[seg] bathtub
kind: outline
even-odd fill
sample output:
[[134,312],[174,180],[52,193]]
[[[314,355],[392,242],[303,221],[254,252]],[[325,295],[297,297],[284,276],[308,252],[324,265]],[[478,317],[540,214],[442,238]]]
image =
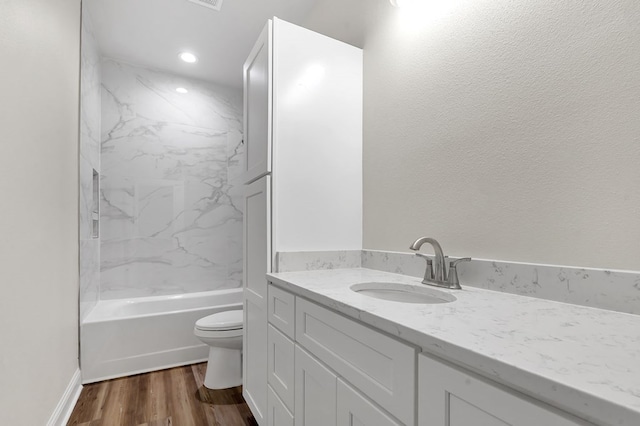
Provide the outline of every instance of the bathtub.
[[208,347],[193,335],[194,324],[200,318],[223,310],[242,309],[242,288],[166,296],[158,296],[119,300],[100,300],[81,325],[81,364],[82,380],[83,384],[203,361],[208,359]]

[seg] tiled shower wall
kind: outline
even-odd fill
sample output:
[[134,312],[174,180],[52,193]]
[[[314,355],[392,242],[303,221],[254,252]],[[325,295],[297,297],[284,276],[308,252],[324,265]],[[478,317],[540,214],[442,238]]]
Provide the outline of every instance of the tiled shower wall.
[[[242,217],[239,187],[230,184],[241,171],[242,129],[242,106],[241,91],[192,80],[107,59],[102,62],[101,186],[101,256],[100,299],[108,299],[173,294],[240,287],[242,275]],[[176,93],[177,86],[187,88],[188,94]]]
[[90,18],[87,13],[83,10],[82,25],[81,66],[81,104],[80,127],[79,166],[80,198],[79,211],[80,277],[80,320],[82,321],[98,300],[100,279],[100,239],[92,237],[93,193],[92,189],[93,177],[93,170],[100,171],[100,149],[101,69],[100,64],[101,60],[97,44],[93,34]]

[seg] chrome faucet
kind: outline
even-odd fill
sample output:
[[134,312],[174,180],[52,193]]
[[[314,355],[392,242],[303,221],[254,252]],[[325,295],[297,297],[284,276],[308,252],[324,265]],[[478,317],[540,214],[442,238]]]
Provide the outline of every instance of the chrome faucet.
[[[459,282],[457,271],[457,263],[471,260],[471,258],[462,258],[451,262],[448,275],[445,263],[445,257],[441,245],[435,239],[427,237],[421,237],[414,242],[409,249],[416,251],[416,255],[425,259],[427,264],[424,278],[422,282],[424,284],[453,289],[461,289]],[[435,268],[431,258],[421,253],[417,252],[425,242],[433,246],[435,253]]]
[[446,276],[444,254],[441,246],[435,239],[427,237],[421,237],[412,244],[410,248],[411,250],[418,251],[424,243],[428,243],[433,246],[435,253],[435,268],[431,271],[430,271],[432,264],[431,259],[420,253],[416,253],[416,255],[426,259],[427,263],[427,272],[430,272],[428,277],[426,272],[423,283],[427,284],[427,281],[434,281],[442,282],[446,281]]

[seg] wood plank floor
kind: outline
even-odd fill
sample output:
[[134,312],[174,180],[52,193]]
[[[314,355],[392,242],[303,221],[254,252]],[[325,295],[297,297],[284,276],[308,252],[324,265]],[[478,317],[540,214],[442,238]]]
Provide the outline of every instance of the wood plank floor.
[[241,394],[242,387],[220,390],[210,390],[203,386],[206,363],[197,364],[85,385],[67,425],[92,426],[258,426]]

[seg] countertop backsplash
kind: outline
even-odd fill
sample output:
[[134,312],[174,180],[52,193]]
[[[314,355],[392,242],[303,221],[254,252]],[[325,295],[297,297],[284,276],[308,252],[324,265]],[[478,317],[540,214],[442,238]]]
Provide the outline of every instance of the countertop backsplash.
[[[479,259],[474,259],[470,262],[460,265],[458,271],[461,285],[567,303],[633,314],[640,314],[640,272],[624,271],[522,263]],[[425,261],[410,253],[392,252],[369,250],[345,250],[339,251],[305,252],[277,252],[274,271],[280,272],[303,271],[325,269],[366,268],[422,278],[425,270]]]

